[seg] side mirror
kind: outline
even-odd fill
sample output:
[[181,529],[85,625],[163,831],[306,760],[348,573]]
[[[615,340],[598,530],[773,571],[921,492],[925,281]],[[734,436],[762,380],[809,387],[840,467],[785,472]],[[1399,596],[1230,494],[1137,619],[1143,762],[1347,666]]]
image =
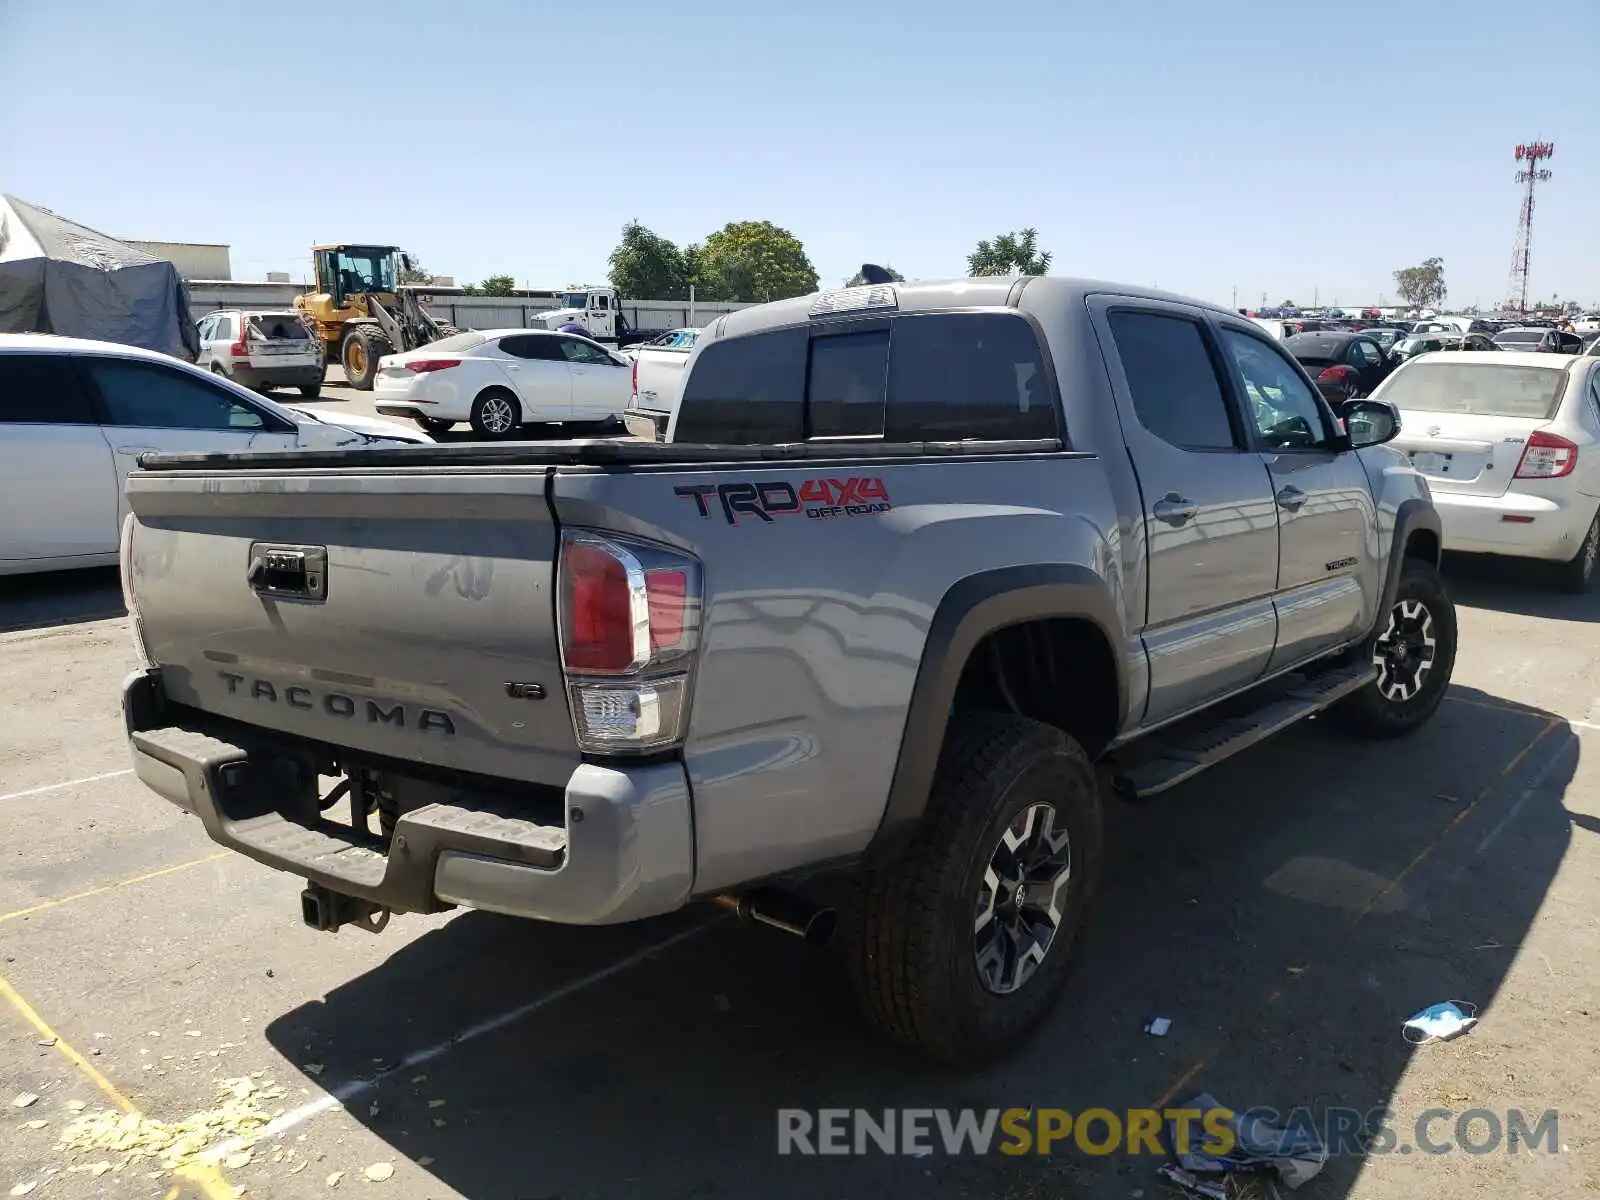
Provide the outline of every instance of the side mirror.
[[1368,399],[1345,400],[1336,411],[1345,425],[1352,448],[1360,448],[1387,443],[1395,438],[1401,431],[1401,420],[1399,412],[1394,406],[1384,401]]

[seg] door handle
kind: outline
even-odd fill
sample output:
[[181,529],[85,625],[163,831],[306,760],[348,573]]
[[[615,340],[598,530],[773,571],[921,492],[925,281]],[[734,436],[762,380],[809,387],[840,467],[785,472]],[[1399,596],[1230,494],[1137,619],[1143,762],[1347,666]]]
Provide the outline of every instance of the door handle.
[[1296,511],[1305,503],[1307,496],[1304,492],[1291,484],[1284,487],[1276,494],[1276,501],[1279,506],[1291,512]]
[[1156,518],[1174,527],[1182,527],[1198,515],[1198,505],[1172,491],[1154,504],[1152,511]]

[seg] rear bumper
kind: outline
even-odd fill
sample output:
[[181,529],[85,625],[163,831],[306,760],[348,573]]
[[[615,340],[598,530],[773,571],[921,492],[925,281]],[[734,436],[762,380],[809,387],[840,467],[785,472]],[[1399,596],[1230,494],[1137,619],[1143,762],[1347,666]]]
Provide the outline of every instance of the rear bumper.
[[1594,517],[1598,501],[1574,491],[1560,497],[1528,494],[1510,491],[1496,498],[1454,494],[1434,489],[1431,497],[1440,517],[1444,549],[1451,551],[1500,555],[1550,561],[1566,561],[1577,553]]
[[271,368],[248,366],[241,364],[230,367],[230,377],[237,383],[251,388],[311,386],[323,382],[325,369],[322,363],[302,364]]
[[670,414],[641,409],[630,408],[622,414],[623,423],[631,435],[650,441],[663,442],[670,419]]
[[531,787],[524,802],[514,786],[444,785],[397,775],[396,791],[427,802],[403,808],[387,841],[321,815],[305,781],[314,779],[315,748],[266,734],[259,740],[164,703],[156,670],[131,674],[124,684],[124,713],[135,774],[157,794],[199,817],[213,841],[269,866],[396,912],[432,912],[459,905],[520,917],[572,924],[610,924],[657,915],[683,907],[693,887],[694,851],[689,788],[680,762],[621,767],[579,764],[560,791],[560,807]]

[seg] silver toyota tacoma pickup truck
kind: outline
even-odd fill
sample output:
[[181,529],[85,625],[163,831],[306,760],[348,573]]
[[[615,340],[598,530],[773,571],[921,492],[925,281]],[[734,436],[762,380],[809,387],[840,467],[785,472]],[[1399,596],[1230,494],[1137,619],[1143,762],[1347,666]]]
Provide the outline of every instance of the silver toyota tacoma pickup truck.
[[[125,684],[125,717],[137,775],[163,797],[198,816],[215,842],[304,880],[302,917],[320,930],[461,906],[574,925],[635,921],[708,899],[780,928],[834,938],[870,1022],[931,1055],[954,1061],[996,1053],[1038,1024],[1058,994],[1102,855],[1102,804],[1155,794],[1323,709],[1369,738],[1405,734],[1432,716],[1449,682],[1457,646],[1454,608],[1437,572],[1441,530],[1424,481],[1392,447],[1397,412],[1369,399],[1331,408],[1299,365],[1251,321],[1210,304],[1113,284],[1035,277],[855,287],[721,316],[698,340],[668,441],[426,446],[348,451],[149,456],[131,479],[121,562],[131,621],[148,666]],[[820,874],[845,895],[830,911],[805,898]]]

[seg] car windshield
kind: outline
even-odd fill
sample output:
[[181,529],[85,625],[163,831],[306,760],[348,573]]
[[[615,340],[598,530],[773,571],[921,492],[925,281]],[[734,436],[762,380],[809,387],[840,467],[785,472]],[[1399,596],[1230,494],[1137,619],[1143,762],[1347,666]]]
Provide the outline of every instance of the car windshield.
[[448,353],[458,353],[467,351],[485,343],[487,339],[483,334],[475,332],[462,332],[428,344],[424,348],[429,351],[440,351]]
[[1502,365],[1478,361],[1464,362],[1427,359],[1408,364],[1391,376],[1380,396],[1402,410],[1540,419],[1547,420],[1554,416],[1566,381],[1566,370],[1556,367]]
[[572,309],[586,309],[589,295],[585,292],[569,292],[562,297],[562,307]]

